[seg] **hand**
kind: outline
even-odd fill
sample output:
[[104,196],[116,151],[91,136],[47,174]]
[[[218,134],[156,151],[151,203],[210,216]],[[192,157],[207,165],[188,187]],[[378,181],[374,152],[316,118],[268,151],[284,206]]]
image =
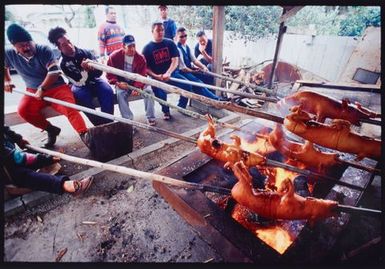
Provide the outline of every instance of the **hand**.
[[203,66],[203,70],[204,72],[208,72],[210,70],[205,66]]
[[171,76],[170,73],[167,72],[161,75],[161,80],[164,81],[168,81],[169,80]]
[[42,100],[43,96],[43,89],[40,87],[39,87],[36,92],[34,96],[36,98],[40,100]]
[[86,71],[91,71],[95,69],[88,64],[88,59],[83,58],[82,62],[81,63],[81,67]]
[[128,90],[128,83],[124,82],[116,82],[115,86],[116,85],[118,87],[123,90]]
[[134,90],[133,90],[131,94],[133,96],[139,96],[140,94],[140,93]]
[[53,156],[52,159],[53,162],[55,163],[60,161],[60,157]]
[[15,85],[9,82],[4,82],[4,91],[7,92],[12,93],[13,88],[15,88]]
[[206,44],[201,45],[203,44],[199,44],[199,50],[202,54],[203,50],[204,52],[206,48]]
[[18,143],[17,141],[17,145],[22,149],[25,149],[27,144],[30,144],[28,141],[22,138]]

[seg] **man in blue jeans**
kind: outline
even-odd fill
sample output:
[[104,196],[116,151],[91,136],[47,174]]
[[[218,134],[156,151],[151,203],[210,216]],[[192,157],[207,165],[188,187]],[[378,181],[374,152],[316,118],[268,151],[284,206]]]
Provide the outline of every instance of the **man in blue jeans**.
[[[190,48],[187,44],[187,35],[186,30],[183,26],[177,29],[177,35],[178,41],[177,45],[180,55],[179,65],[180,73],[189,80],[194,82],[203,83],[200,77],[205,74],[198,73],[199,70],[208,71],[208,68],[195,58]],[[204,87],[193,86],[192,88],[193,92],[215,100],[222,100],[218,96],[213,93],[208,89]]]
[[[178,68],[179,54],[177,47],[173,41],[164,37],[164,27],[162,22],[158,21],[152,24],[152,29],[153,41],[151,41],[144,47],[142,52],[147,62],[147,74],[156,79],[190,92],[192,92],[192,87],[189,85],[170,81],[170,77],[187,80],[180,72]],[[163,100],[167,101],[167,95],[165,91],[157,87],[153,87],[154,95]],[[162,105],[161,104],[164,115],[164,120],[171,120],[170,110],[168,106]],[[186,108],[189,99],[181,96],[177,105],[182,108]]]
[[[112,88],[107,82],[100,77],[103,72],[98,70],[95,70],[84,61],[87,59],[96,60],[95,56],[90,51],[78,48],[72,44],[66,34],[66,30],[60,27],[56,27],[49,31],[48,39],[52,44],[56,45],[61,52],[62,56],[62,60],[60,66],[63,72],[72,84],[72,90],[77,104],[90,108],[95,109],[95,105],[93,103],[93,98],[97,97],[101,107],[101,111],[106,113],[113,114],[114,108],[114,97]],[[91,122],[95,126],[111,122],[112,120],[100,117],[89,113],[85,113]]]

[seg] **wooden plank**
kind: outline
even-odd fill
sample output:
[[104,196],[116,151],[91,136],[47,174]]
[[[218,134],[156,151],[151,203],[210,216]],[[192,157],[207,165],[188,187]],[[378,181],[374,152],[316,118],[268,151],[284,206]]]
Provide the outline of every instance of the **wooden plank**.
[[366,84],[346,83],[341,83],[321,82],[302,80],[297,80],[296,83],[298,83],[302,85],[303,86],[313,87],[330,88],[342,90],[361,91],[369,92],[380,93],[380,91],[381,87],[374,84]]

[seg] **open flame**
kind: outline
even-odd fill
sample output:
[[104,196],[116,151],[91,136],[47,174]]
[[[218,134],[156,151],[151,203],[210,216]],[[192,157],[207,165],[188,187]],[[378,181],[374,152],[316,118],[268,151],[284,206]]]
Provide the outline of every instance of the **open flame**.
[[258,153],[262,155],[264,155],[277,150],[265,139],[261,138],[257,138],[257,140],[251,143],[241,138],[241,148],[246,151],[250,152],[254,152]]
[[281,254],[283,254],[289,246],[293,243],[293,239],[288,231],[287,231],[281,227],[277,226],[273,226],[273,227],[264,228],[260,228],[255,231],[256,234],[258,238],[259,238],[271,247]]

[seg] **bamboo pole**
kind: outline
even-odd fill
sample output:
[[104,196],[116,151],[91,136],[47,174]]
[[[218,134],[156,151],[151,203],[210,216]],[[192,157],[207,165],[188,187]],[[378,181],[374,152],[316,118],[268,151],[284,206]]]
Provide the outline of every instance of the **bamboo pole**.
[[29,149],[38,152],[61,158],[61,159],[80,164],[99,168],[110,171],[128,175],[139,179],[143,179],[151,181],[156,181],[164,183],[170,185],[178,187],[200,190],[206,192],[212,192],[229,195],[231,194],[231,190],[226,188],[221,187],[195,183],[176,179],[169,177],[151,173],[141,171],[126,167],[96,161],[77,157],[72,156],[62,153],[29,145],[25,145]]
[[[71,108],[105,118],[117,121],[135,126],[144,129],[156,132],[169,136],[195,144],[197,140],[194,138],[189,137],[170,131],[157,127],[152,126],[125,118],[119,117],[103,112],[99,111],[89,108],[74,104],[70,103],[64,101],[49,97],[43,97],[43,100],[54,103],[59,104]],[[13,92],[24,94],[29,96],[34,97],[34,94],[29,92],[16,89],[13,89]]]
[[301,169],[297,167],[266,158],[266,165],[276,167],[278,167],[289,170],[308,177],[313,177],[332,182],[337,185],[341,185],[349,188],[361,191],[365,190],[364,189],[363,187],[358,186],[348,183],[339,180],[332,177],[313,172],[309,170]]
[[[177,110],[182,113],[186,115],[197,119],[201,119],[205,121],[208,120],[206,116],[190,110],[184,109],[178,106],[172,104],[166,101],[159,98],[152,94],[150,94],[136,87],[129,85],[126,86],[130,89],[138,92],[144,96],[152,99],[160,103],[161,104],[165,105]],[[257,135],[258,137],[258,134],[244,130],[243,130],[239,127],[229,123],[223,122],[219,119],[213,117],[214,123],[217,124],[223,128],[227,128],[231,129],[245,133],[252,135]]]
[[249,83],[225,76],[209,71],[207,71],[199,70],[199,72],[203,74],[207,74],[211,76],[220,78],[224,80],[235,82],[243,85],[249,88],[251,88],[259,91],[268,93],[272,94],[274,92],[270,89],[269,89],[255,85]]
[[[212,192],[227,195],[231,195],[231,189],[215,186],[184,181],[161,175],[145,172],[130,168],[111,164],[107,163],[103,163],[96,161],[72,156],[62,153],[46,149],[41,148],[28,144],[25,147],[36,152],[44,153],[53,156],[58,157],[61,159],[80,164],[99,168],[110,171],[128,175],[139,179],[143,179],[151,181],[156,181],[170,185],[178,187],[191,189],[198,190],[205,192]],[[338,205],[335,211],[342,212],[353,213],[357,213],[374,216],[379,216],[381,213],[381,211],[365,208],[356,207],[343,205]]]
[[[217,90],[222,92],[231,93],[235,95],[252,99],[256,99],[271,102],[276,103],[280,100],[276,99],[278,98],[260,96],[248,93],[241,92],[236,90],[226,89],[221,87],[209,85],[207,84],[195,82],[187,80],[170,77],[169,81],[172,81],[180,83],[194,86],[203,87],[210,89]],[[239,81],[236,82],[239,83]]]
[[283,118],[279,116],[270,114],[265,112],[258,111],[237,105],[230,102],[223,102],[214,100],[194,93],[189,92],[166,83],[142,76],[141,75],[132,73],[108,66],[93,61],[87,60],[88,64],[95,69],[110,73],[146,84],[162,89],[170,93],[178,94],[187,98],[193,99],[214,107],[218,108],[222,108],[231,111],[246,114],[248,115],[265,119],[283,124]]

